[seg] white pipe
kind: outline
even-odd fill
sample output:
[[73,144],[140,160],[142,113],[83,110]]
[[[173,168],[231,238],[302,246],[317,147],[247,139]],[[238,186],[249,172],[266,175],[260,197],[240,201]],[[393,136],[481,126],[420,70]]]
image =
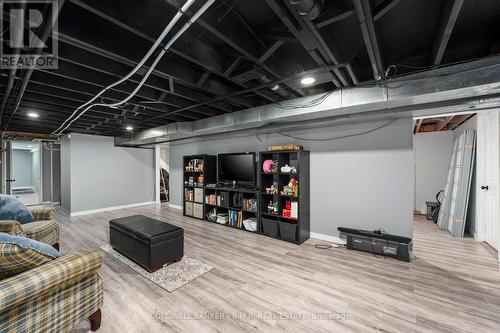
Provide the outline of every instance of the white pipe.
[[76,117],[67,124],[64,128],[60,130],[58,134],[60,134],[70,126],[74,122],[78,119],[90,109],[95,106],[111,107],[112,108],[122,105],[132,98],[140,89],[144,84],[155,68],[161,59],[167,51],[180,36],[215,2],[215,0],[208,0],[192,17],[169,41],[158,55],[140,82],[137,86],[127,97],[120,101],[113,103],[109,104],[103,103],[96,103],[88,106]]
[[[161,34],[147,53],[137,65],[133,68],[131,72],[121,79],[103,89],[96,95],[91,99],[77,108],[71,115],[69,118],[67,118],[59,128],[52,132],[52,134],[56,134],[57,132],[61,132],[69,126],[67,126],[62,130],[60,130],[77,112],[91,103],[101,96],[104,93],[108,90],[124,82],[134,75],[145,63],[153,53],[173,27],[183,15],[196,0],[187,0],[185,4],[181,7],[174,17],[170,22],[165,28]],[[89,109],[87,109],[83,112],[85,112]]]

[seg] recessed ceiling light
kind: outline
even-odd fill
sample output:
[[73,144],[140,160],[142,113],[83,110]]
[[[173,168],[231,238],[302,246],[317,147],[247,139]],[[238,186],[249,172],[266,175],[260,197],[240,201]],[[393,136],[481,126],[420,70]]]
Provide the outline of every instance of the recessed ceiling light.
[[31,145],[26,146],[29,148],[30,148],[34,147]]
[[133,127],[129,125],[129,126],[126,127],[127,132],[128,131],[132,131],[133,129]]
[[39,116],[39,114],[34,112],[28,112],[27,115],[28,117],[33,118],[38,118]]
[[306,77],[304,78],[300,81],[302,85],[309,85],[313,84],[316,80],[315,78],[311,77]]

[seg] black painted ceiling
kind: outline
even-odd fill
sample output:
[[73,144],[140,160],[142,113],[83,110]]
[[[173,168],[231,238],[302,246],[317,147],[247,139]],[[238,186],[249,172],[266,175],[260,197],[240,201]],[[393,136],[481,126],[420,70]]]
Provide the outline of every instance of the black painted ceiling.
[[[189,121],[236,111],[283,100],[330,91],[342,86],[352,86],[382,77],[391,64],[390,76],[425,70],[455,62],[470,60],[500,52],[500,0],[325,0],[321,15],[312,21],[299,16],[288,0],[217,0],[210,9],[174,44],[145,85],[133,99],[121,109],[93,108],[75,122],[67,131],[108,135],[123,135],[127,125],[133,126],[135,131],[177,121]],[[9,95],[5,94],[12,70],[1,69],[0,86],[3,109],[0,130],[51,133],[79,106],[91,98],[102,88],[127,74],[144,55],[178,9],[179,2],[174,0],[66,0],[60,12],[57,37],[59,42],[59,68],[55,70],[38,69],[34,71],[24,92],[20,88],[27,71],[18,69],[13,78],[14,85]],[[109,102],[124,98],[135,86],[145,71],[139,71],[132,79],[105,94],[104,101]],[[301,73],[315,70],[316,83],[308,88],[300,85]],[[375,38],[381,63],[378,69],[368,51],[374,48],[367,43],[367,38]],[[31,119],[26,116],[29,111],[39,112],[40,118]],[[436,58],[436,48],[445,46],[443,56]],[[199,0],[190,8],[193,13],[205,1]],[[443,28],[451,28],[449,38],[443,38]],[[360,23],[360,14],[372,16]],[[19,107],[14,106],[17,98],[21,98]],[[361,29],[368,22],[368,32]],[[187,21],[183,18],[175,28]],[[338,64],[339,68],[334,70],[330,66]],[[278,89],[271,89],[280,81]]]

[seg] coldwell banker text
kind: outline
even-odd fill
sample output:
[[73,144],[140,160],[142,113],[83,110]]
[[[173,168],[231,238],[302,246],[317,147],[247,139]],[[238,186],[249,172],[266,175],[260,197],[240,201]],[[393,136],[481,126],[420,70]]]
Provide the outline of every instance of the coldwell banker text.
[[58,63],[57,17],[60,9],[58,5],[58,0],[0,0],[0,34],[3,38],[0,44],[0,68],[5,69],[31,68],[52,69],[58,69]]

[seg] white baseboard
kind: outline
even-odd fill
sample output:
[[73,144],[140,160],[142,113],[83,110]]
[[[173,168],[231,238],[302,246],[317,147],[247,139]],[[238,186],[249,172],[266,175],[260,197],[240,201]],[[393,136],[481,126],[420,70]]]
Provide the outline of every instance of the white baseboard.
[[60,205],[60,202],[53,202],[49,201],[45,201],[40,204],[45,205],[51,205],[56,206]]
[[74,212],[70,213],[70,217],[80,216],[84,215],[97,213],[115,210],[130,208],[147,205],[156,204],[156,202],[154,201],[150,201],[148,202],[144,202],[132,204],[116,206],[102,208],[98,209],[82,211]]
[[69,216],[71,216],[71,213],[61,205],[60,208],[60,210],[67,214]]
[[169,203],[169,208],[180,210],[184,209],[183,208],[183,206],[179,205],[174,205]]
[[317,233],[311,232],[310,235],[311,238],[321,240],[330,242],[338,244],[344,244],[347,242],[337,236],[333,236]]

